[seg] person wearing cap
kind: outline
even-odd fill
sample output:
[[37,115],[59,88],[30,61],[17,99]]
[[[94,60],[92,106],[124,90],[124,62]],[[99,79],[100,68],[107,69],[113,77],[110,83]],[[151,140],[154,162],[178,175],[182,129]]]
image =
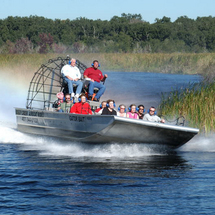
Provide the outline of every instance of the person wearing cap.
[[56,95],[58,100],[55,101],[52,106],[54,106],[52,107],[56,109],[56,111],[58,111],[60,104],[64,102],[63,98],[64,100],[64,96],[63,92],[58,92]]
[[[76,65],[76,61],[73,57],[71,60],[71,64],[64,65],[61,71],[63,78],[68,85],[69,93],[70,95],[71,93],[71,97],[75,97],[75,99],[79,99],[78,98],[82,90],[83,84],[81,80],[80,82],[81,76],[81,74],[79,69],[74,65]],[[77,86],[76,93],[76,95],[75,95],[73,87],[73,84]]]
[[64,96],[63,92],[58,92],[56,95],[58,99],[58,103],[57,101],[58,105],[61,103],[63,103]]

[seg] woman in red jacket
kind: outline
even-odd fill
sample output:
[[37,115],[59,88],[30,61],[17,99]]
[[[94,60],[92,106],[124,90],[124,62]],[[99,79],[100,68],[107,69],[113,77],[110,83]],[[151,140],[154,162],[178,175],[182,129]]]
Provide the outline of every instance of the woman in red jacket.
[[81,101],[77,103],[76,103],[71,107],[70,112],[70,113],[81,114],[88,114],[92,115],[92,111],[89,104],[86,101],[86,97],[85,95],[81,95],[79,98],[81,99]]

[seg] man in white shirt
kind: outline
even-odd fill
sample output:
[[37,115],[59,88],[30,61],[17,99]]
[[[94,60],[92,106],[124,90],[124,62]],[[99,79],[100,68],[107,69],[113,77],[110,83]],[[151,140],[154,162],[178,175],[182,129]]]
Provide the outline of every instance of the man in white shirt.
[[[69,94],[71,94],[71,97],[75,97],[78,98],[82,90],[83,84],[80,80],[81,76],[80,70],[75,66],[76,62],[77,61],[73,58],[71,59],[71,63],[70,65],[68,64],[64,66],[63,67],[61,71],[61,72],[63,75],[64,80],[67,82],[69,91]],[[73,85],[74,83],[77,87],[76,92],[76,96],[73,89]]]
[[144,115],[143,120],[149,121],[152,122],[158,122],[165,123],[165,121],[166,120],[162,119],[155,114],[155,107],[151,106],[148,113]]

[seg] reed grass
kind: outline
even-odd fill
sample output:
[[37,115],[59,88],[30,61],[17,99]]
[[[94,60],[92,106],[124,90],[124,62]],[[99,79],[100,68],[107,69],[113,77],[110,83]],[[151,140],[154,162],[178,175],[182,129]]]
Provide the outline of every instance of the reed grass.
[[[128,54],[108,53],[83,53],[78,54],[69,54],[69,56],[78,59],[88,66],[90,66],[93,60],[97,59],[100,62],[102,71],[121,71],[130,72],[134,71],[139,72],[152,72],[182,74],[199,74],[206,75],[209,73],[215,73],[215,53],[203,53],[199,54],[187,53],[178,53],[166,54],[162,53],[150,54],[144,54],[142,53],[138,54],[126,53]],[[40,65],[46,63],[49,59],[57,57],[66,57],[68,54],[58,54],[52,53],[50,54],[0,54],[0,68],[8,68],[12,70],[18,67],[22,67],[24,71],[28,71],[34,69],[34,71],[40,67]]]
[[192,85],[185,89],[181,89],[171,92],[168,96],[163,94],[161,103],[159,108],[161,112],[161,114],[171,118],[176,117],[184,116],[186,120],[188,120],[190,126],[199,128],[201,132],[207,134],[211,133],[215,131],[215,107],[214,100],[215,86],[215,82],[209,83],[201,82],[203,83]]

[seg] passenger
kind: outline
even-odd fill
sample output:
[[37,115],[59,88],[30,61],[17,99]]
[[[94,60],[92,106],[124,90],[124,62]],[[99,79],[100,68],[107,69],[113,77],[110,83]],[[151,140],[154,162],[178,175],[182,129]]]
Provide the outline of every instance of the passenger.
[[52,105],[53,108],[57,111],[58,111],[58,108],[61,103],[63,103],[63,100],[64,96],[63,92],[60,92],[56,94],[57,98],[58,98]]
[[117,116],[124,117],[126,117],[126,106],[124,104],[120,104],[122,105],[119,105],[118,111],[119,110],[117,113]]
[[111,100],[111,99],[107,101],[107,107],[104,108],[101,115],[117,115],[116,111],[114,109],[114,104],[115,104],[114,100]]
[[143,106],[142,104],[138,106],[138,111],[139,119],[143,119],[145,110],[144,109],[144,104]]
[[100,115],[105,107],[106,107],[107,103],[106,101],[102,101],[102,102],[99,108],[98,108],[93,112],[97,115]]
[[70,112],[70,113],[81,114],[88,114],[92,115],[92,111],[89,104],[86,101],[86,96],[83,94],[81,94],[80,98],[79,96],[80,102],[76,103],[71,107]]
[[162,119],[155,114],[155,109],[156,111],[155,107],[151,106],[148,112],[148,113],[145,114],[143,118],[143,120],[153,122],[158,122],[165,123],[165,121],[166,120]]
[[63,102],[64,95],[63,92],[58,92],[60,93],[56,93],[58,94],[56,95],[58,99],[57,104],[60,105],[60,103],[64,103]]
[[93,67],[87,68],[84,72],[84,78],[89,78],[90,80],[89,86],[88,99],[91,100],[92,100],[94,89],[94,88],[98,88],[99,90],[98,92],[93,99],[94,101],[98,101],[100,98],[104,93],[106,88],[105,85],[100,83],[100,82],[104,82],[107,77],[108,77],[106,73],[103,77],[103,75],[102,72],[98,69],[99,65],[99,62],[96,60],[94,60],[92,66]]
[[127,116],[126,114],[127,118],[139,119],[139,117],[137,113],[136,112],[136,105],[135,104],[131,104],[129,108],[129,112],[127,112]]
[[[78,98],[82,90],[83,84],[80,80],[81,76],[80,70],[75,66],[76,62],[77,61],[73,58],[71,59],[71,63],[69,66],[68,64],[64,66],[63,67],[61,71],[63,78],[68,85],[69,93],[70,95],[71,93],[71,97],[75,97],[75,99],[79,99]],[[76,91],[76,95],[75,95],[73,87],[73,85],[74,83],[77,87]]]
[[64,112],[69,113],[71,108],[73,105],[73,100],[71,100],[71,98],[70,94],[66,93],[68,94],[65,94],[65,102],[61,103],[60,102],[60,106],[59,104],[57,111],[58,109],[58,112]]

